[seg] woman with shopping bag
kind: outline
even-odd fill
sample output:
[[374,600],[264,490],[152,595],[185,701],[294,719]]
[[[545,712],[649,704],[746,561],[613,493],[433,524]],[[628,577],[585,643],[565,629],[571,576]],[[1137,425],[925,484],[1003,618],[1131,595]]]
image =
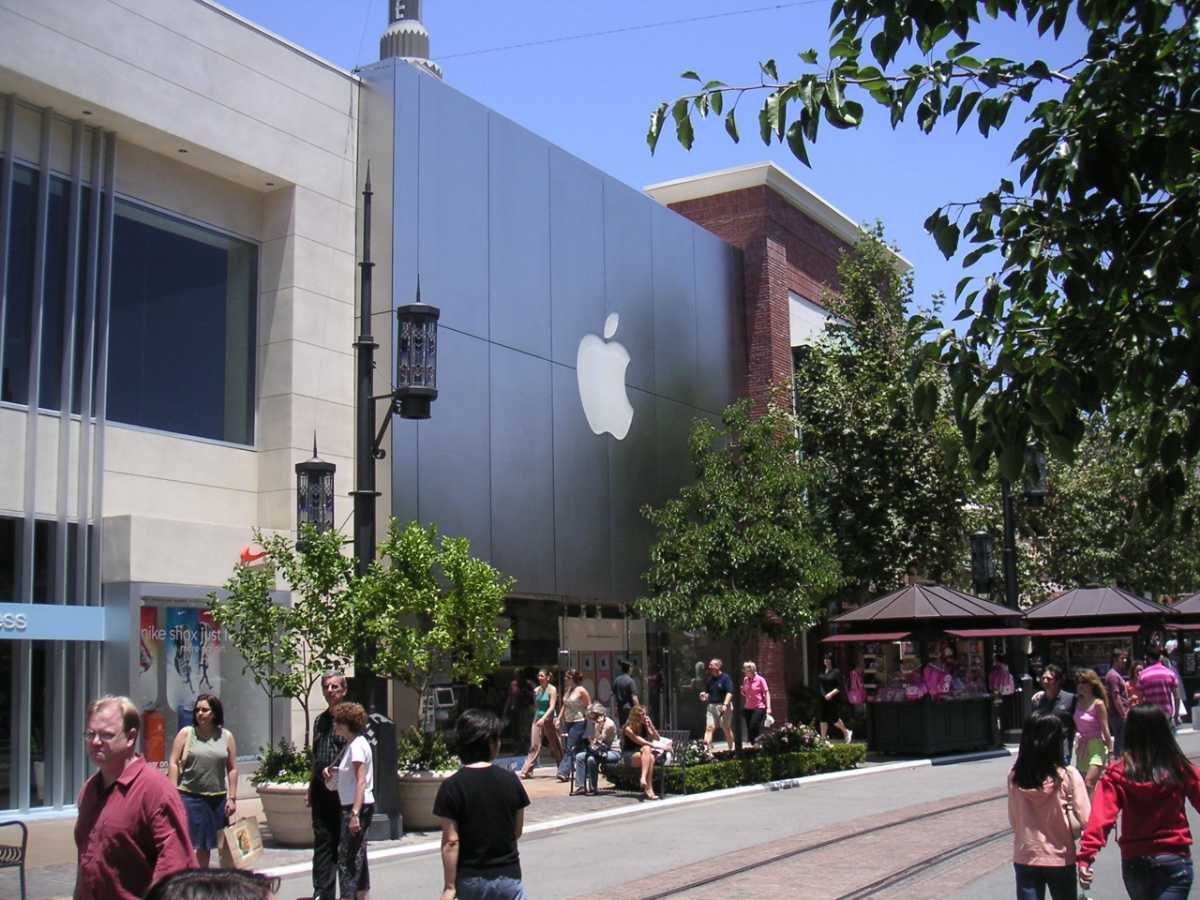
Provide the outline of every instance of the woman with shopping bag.
[[1076,900],[1076,843],[1090,814],[1090,801],[1082,776],[1075,768],[1063,765],[1061,748],[1065,737],[1062,720],[1053,714],[1035,713],[1025,721],[1017,759],[1008,776],[1008,814],[1014,837],[1013,857],[1018,900],[1044,900],[1047,890],[1053,900]]
[[233,733],[224,728],[223,706],[215,694],[203,693],[197,696],[192,709],[193,725],[180,729],[173,742],[168,768],[170,780],[177,785],[187,814],[190,839],[194,848],[198,867],[209,867],[212,850],[218,846],[219,835],[235,813],[238,776],[236,742]]

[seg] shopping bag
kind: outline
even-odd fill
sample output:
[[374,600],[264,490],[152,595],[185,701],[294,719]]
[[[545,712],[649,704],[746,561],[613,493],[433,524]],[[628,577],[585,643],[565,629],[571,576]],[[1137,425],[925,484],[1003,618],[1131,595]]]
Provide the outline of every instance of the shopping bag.
[[262,854],[263,846],[257,820],[248,816],[222,829],[219,841],[220,862],[223,868],[247,869],[252,867]]

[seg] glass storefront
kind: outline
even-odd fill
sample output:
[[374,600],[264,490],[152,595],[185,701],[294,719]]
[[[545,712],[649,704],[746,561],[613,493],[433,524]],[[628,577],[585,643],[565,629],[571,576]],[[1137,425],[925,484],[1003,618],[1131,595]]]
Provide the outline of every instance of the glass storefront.
[[234,734],[241,757],[252,757],[271,740],[271,718],[267,696],[244,671],[244,661],[213,622],[211,614],[201,604],[146,598],[138,611],[137,646],[134,679],[129,695],[143,712],[143,751],[148,761],[163,764],[177,730],[192,723],[191,710],[199,693],[212,693],[222,701],[226,727]]

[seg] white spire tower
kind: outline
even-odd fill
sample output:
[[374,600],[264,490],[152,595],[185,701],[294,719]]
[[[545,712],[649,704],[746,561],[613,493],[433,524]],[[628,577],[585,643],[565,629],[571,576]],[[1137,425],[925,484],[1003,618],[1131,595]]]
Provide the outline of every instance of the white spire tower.
[[436,76],[441,78],[441,68],[429,59],[430,40],[429,33],[421,21],[421,0],[389,0],[389,25],[380,40],[380,59],[399,58],[419,64]]

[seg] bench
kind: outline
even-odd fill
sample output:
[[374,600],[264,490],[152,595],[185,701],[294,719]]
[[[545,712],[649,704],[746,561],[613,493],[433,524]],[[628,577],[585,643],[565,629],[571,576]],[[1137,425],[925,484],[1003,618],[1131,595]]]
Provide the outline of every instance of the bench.
[[[655,767],[654,779],[658,782],[652,785],[661,798],[667,795],[665,770],[668,768],[681,770],[684,795],[686,792],[686,757],[681,751],[690,741],[690,730],[660,730],[659,734],[663,738],[671,740],[675,749],[671,752],[672,760],[669,764],[658,763]],[[601,763],[600,772],[615,784],[631,780],[636,769],[623,763],[615,764]]]
[[19,844],[0,843],[0,869],[11,868],[17,868],[18,872],[21,900],[26,900],[26,888],[25,869],[28,834],[27,826],[22,821],[12,820],[0,822],[0,828],[15,827],[20,829],[21,835]]

